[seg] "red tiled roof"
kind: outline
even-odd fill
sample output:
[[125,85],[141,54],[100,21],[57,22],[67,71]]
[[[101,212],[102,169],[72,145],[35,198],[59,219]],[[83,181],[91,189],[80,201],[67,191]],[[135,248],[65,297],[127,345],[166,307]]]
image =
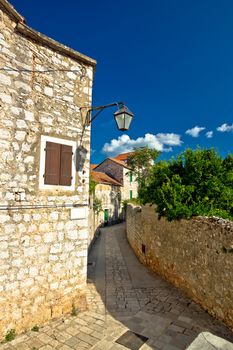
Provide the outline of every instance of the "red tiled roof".
[[126,152],[128,153],[123,153],[118,155],[115,157],[113,158],[121,161],[127,161],[127,158],[135,152]]
[[97,167],[98,164],[90,164],[90,170],[92,170],[96,167]]
[[107,184],[121,186],[123,185],[117,181],[106,174],[101,172],[93,171],[91,171],[91,175],[93,179],[96,183]]

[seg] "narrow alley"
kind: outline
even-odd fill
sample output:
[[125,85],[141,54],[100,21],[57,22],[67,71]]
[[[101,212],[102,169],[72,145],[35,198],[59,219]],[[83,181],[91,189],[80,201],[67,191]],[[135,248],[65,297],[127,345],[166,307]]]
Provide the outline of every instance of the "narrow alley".
[[50,350],[54,349],[65,350],[81,350],[85,349],[102,350],[119,350],[123,349],[142,350],[151,349],[180,350],[185,349],[202,331],[207,331],[233,342],[233,333],[220,322],[214,319],[178,290],[148,270],[138,262],[126,239],[124,223],[102,229],[101,235],[97,240],[89,256],[87,293],[88,311],[75,314],[71,316],[51,322],[46,326],[40,328],[37,332],[31,331],[17,337],[11,342],[1,345],[0,350]]

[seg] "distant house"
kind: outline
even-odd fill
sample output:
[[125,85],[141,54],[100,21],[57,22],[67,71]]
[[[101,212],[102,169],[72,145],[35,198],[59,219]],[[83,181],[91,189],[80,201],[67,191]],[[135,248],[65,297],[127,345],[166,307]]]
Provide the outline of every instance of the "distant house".
[[[99,164],[90,164],[91,178],[96,184],[95,189],[95,193],[90,195],[90,207],[91,209],[89,213],[89,246],[98,232],[98,228],[104,224],[117,222],[123,218],[123,201],[126,200],[136,198],[138,190],[138,183],[136,177],[131,171],[127,164],[128,157],[133,152],[120,154],[114,158],[108,158]],[[102,210],[98,213],[94,210],[95,206],[95,200],[100,201],[101,202]]]
[[138,183],[135,175],[131,171],[127,164],[127,158],[132,152],[129,153],[125,153],[121,154],[113,158],[108,158],[98,165],[93,168],[94,172],[98,171],[106,174],[117,181],[122,185],[121,192],[121,200],[136,198],[138,191]]
[[[90,195],[90,207],[91,207],[89,219],[89,246],[92,241],[97,229],[105,224],[113,223],[119,220],[121,213],[121,195],[122,184],[116,180],[104,173],[93,170],[91,170],[91,177],[95,184],[95,193]],[[97,211],[95,208],[95,200],[100,201],[101,205],[101,210]]]

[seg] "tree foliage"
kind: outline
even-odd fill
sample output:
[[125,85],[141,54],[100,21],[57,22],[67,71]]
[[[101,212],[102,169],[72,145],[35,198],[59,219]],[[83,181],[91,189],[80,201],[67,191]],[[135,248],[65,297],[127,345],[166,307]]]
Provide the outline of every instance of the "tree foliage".
[[89,193],[93,195],[95,194],[96,183],[91,175],[90,174],[89,185]]
[[102,208],[102,203],[101,199],[100,199],[96,197],[94,197],[93,202],[93,209],[96,214],[99,215],[100,212],[104,210]]
[[224,160],[212,149],[198,149],[196,150],[188,149],[176,158],[170,161],[161,161],[154,165],[147,182],[142,185],[139,190],[139,198],[142,203],[156,204],[158,213],[162,216],[166,216],[169,220],[185,218],[190,218],[198,215],[217,216],[233,220],[233,155],[228,155]]
[[144,183],[149,174],[150,170],[153,166],[154,162],[160,153],[158,151],[154,149],[150,149],[146,146],[147,147],[143,147],[134,149],[133,153],[127,158],[127,164],[131,170],[134,175],[136,175],[137,178],[140,184],[140,185]]

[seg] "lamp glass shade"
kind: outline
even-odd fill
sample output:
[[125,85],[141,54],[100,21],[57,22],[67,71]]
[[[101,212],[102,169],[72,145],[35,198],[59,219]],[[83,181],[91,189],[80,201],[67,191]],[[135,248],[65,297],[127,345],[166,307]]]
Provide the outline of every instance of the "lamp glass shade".
[[133,118],[133,114],[126,106],[122,106],[119,110],[114,113],[114,117],[116,121],[118,129],[122,131],[125,131],[129,129],[131,123]]

